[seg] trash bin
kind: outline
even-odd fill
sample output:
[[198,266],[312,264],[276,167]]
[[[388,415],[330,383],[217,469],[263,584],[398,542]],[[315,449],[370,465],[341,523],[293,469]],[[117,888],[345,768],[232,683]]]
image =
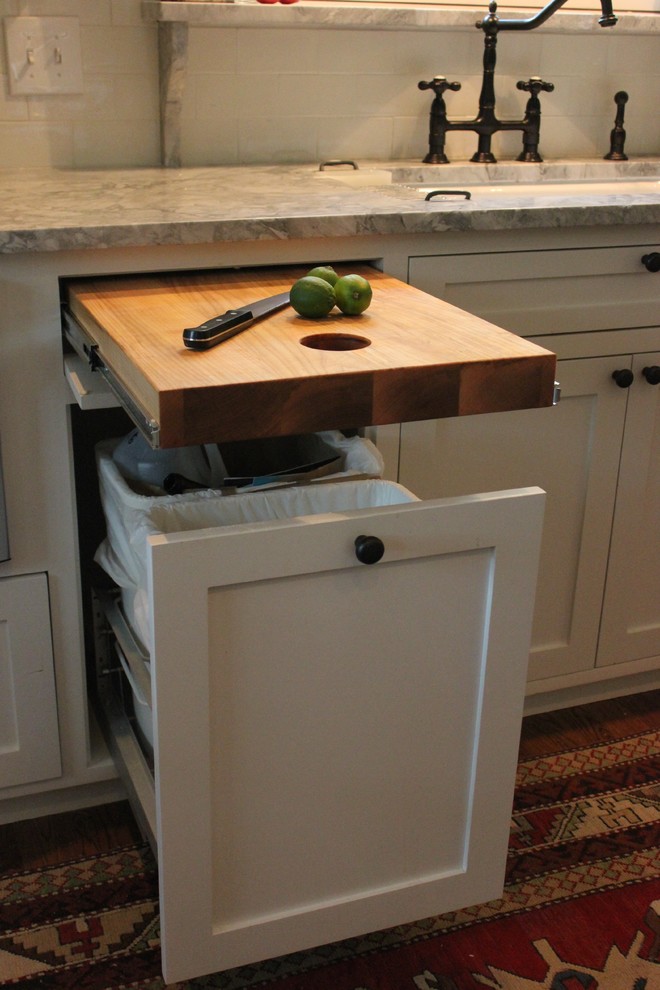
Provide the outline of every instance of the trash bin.
[[[232,526],[407,502],[415,497],[399,486],[382,480],[383,462],[380,454],[372,443],[357,436],[348,438],[337,431],[317,435],[336,452],[336,459],[332,464],[340,470],[318,476],[315,466],[307,477],[296,471],[277,479],[271,477],[261,484],[253,478],[248,478],[245,490],[229,494],[217,489],[200,487],[175,495],[142,494],[143,486],[135,476],[126,479],[125,439],[105,441],[97,445],[96,451],[101,500],[106,522],[106,536],[96,552],[95,560],[119,588],[123,613],[136,642],[137,650],[148,670],[151,641],[146,559],[147,538],[152,535]],[[117,656],[128,679],[141,741],[152,747],[151,711],[147,700],[136,684],[121,647],[116,645]],[[184,459],[193,463],[187,451]],[[119,448],[123,456],[115,456]]]

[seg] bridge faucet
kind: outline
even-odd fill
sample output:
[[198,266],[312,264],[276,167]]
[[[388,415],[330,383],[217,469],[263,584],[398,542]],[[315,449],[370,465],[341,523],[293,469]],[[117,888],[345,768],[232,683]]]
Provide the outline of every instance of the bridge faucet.
[[[421,81],[417,87],[422,90],[433,89],[435,96],[432,105],[429,138],[429,151],[424,159],[425,163],[443,164],[448,162],[444,149],[447,131],[474,131],[478,136],[478,149],[470,161],[482,163],[497,162],[491,150],[492,134],[506,130],[520,130],[523,134],[523,150],[518,157],[519,161],[542,162],[538,149],[541,110],[538,95],[540,91],[552,91],[554,86],[534,76],[527,83],[520,81],[516,86],[531,93],[523,120],[502,121],[497,118],[495,108],[494,74],[495,70],[497,37],[500,30],[532,30],[547,20],[568,0],[552,0],[533,17],[518,19],[500,19],[497,15],[497,1],[490,0],[488,16],[475,24],[484,34],[483,76],[477,117],[467,121],[449,121],[443,95],[446,90],[458,91],[461,87],[459,82],[447,82],[446,77],[437,76],[430,82]],[[600,0],[602,13],[598,23],[602,26],[613,26],[618,21],[612,10],[612,0]]]

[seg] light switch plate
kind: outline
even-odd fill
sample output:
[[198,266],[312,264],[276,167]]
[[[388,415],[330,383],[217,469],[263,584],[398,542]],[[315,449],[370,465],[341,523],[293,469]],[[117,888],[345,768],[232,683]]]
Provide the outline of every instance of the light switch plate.
[[82,93],[83,87],[79,22],[77,16],[47,17],[18,16],[4,18],[9,90],[11,95],[40,95]]

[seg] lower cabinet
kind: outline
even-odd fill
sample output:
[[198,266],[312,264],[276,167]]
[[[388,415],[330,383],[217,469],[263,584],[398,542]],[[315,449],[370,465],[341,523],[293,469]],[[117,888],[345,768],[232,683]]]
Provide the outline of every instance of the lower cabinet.
[[634,381],[629,390],[626,417],[625,437],[619,466],[616,503],[613,523],[597,662],[601,666],[660,655],[660,351],[633,356],[631,365]]
[[548,493],[529,669],[530,693],[543,693],[660,668],[660,357],[657,319],[660,283],[639,261],[649,247],[641,245],[626,248],[513,252],[490,256],[422,257],[409,259],[412,283],[532,339],[557,353],[561,400],[555,408],[402,425],[399,480],[425,499],[537,484]]
[[[538,488],[422,502],[399,485],[380,481],[344,481],[295,491],[290,509],[278,509],[278,493],[240,496],[247,516],[237,523],[229,499],[220,497],[215,524],[209,499],[194,524],[178,511],[153,513],[144,540],[148,606],[151,614],[151,701],[153,713],[153,807],[143,817],[154,821],[159,871],[164,976],[171,983],[436,914],[499,896],[502,891],[544,501]],[[143,539],[133,517],[133,546]]]
[[55,778],[61,774],[61,767],[47,578],[45,574],[31,574],[0,579],[0,787],[7,788]]
[[399,474],[400,482],[426,498],[453,496],[535,483],[548,492],[529,668],[529,680],[578,671],[594,665],[597,649],[603,588],[607,568],[609,539],[616,494],[617,472],[625,420],[627,393],[612,383],[610,358],[558,362],[563,397],[556,408],[403,424]]

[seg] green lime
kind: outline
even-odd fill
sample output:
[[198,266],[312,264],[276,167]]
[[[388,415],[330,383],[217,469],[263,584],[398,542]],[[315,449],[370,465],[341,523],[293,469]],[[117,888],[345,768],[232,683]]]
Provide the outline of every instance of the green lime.
[[349,274],[338,279],[334,287],[336,304],[345,315],[358,315],[365,311],[370,305],[372,298],[372,289],[370,283],[364,278],[356,274]]
[[304,317],[315,319],[326,317],[335,305],[335,299],[333,287],[329,282],[321,278],[307,275],[295,282],[290,291],[290,302],[295,311]]
[[317,266],[308,272],[306,276],[318,277],[323,279],[334,286],[339,277],[335,270],[330,266]]

